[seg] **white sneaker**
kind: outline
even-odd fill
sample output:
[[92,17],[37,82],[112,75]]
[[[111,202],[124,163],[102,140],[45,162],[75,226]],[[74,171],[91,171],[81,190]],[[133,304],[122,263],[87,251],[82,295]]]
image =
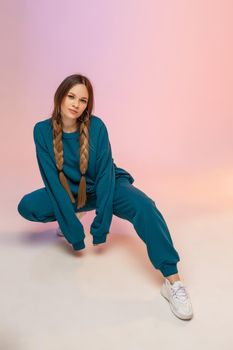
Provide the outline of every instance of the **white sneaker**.
[[[59,226],[58,227],[56,231],[57,236],[62,237],[64,237],[64,235]],[[78,212],[80,213],[76,213],[77,217],[80,219],[87,213],[85,212]]]
[[187,291],[182,281],[175,281],[172,285],[170,282],[166,277],[165,279],[160,292],[163,297],[168,300],[169,304],[172,311],[178,318],[186,320],[191,319],[193,316],[193,312],[191,302]]
[[64,237],[64,235],[60,228],[60,227],[59,225],[56,231],[57,236],[62,237]]

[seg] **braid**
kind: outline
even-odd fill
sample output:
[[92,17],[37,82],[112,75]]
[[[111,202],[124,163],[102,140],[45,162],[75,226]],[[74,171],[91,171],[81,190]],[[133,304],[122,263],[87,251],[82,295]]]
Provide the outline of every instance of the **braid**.
[[[82,207],[86,204],[87,197],[86,196],[86,181],[85,174],[87,170],[88,166],[89,152],[89,125],[90,121],[88,112],[86,109],[86,116],[84,116],[78,120],[78,125],[80,122],[80,162],[80,166],[81,178],[78,190],[78,200],[77,207],[78,209]],[[62,129],[62,125],[59,117],[58,121],[55,117],[52,121],[53,129],[53,142],[56,164],[59,174],[59,178],[61,183],[67,192],[72,202],[75,203],[75,199],[71,191],[67,180],[64,174],[63,169],[64,158],[63,157]]]
[[86,117],[85,117],[81,120],[80,129],[80,166],[81,178],[78,191],[78,203],[77,207],[78,209],[84,206],[86,202],[86,181],[85,174],[87,170],[88,166],[89,152],[89,125],[90,121],[87,109],[86,111]]
[[54,135],[53,140],[54,152],[55,156],[56,164],[59,174],[59,178],[61,183],[67,192],[73,204],[74,202],[75,204],[75,200],[71,191],[67,180],[64,174],[63,169],[63,165],[64,161],[63,156],[63,152],[62,133],[62,126],[60,122],[57,122],[55,119],[52,121],[53,125],[53,129]]

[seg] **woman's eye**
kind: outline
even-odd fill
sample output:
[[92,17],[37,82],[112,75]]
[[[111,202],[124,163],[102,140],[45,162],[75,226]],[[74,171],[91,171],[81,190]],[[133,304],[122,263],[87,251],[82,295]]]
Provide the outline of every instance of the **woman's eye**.
[[[67,95],[69,96],[68,97],[73,98],[75,97],[71,95]],[[87,103],[87,101],[85,100],[81,100],[82,102]]]

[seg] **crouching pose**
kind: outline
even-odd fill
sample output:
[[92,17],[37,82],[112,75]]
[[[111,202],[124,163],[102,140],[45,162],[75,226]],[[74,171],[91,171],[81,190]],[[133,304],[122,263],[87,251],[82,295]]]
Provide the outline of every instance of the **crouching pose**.
[[92,114],[94,100],[92,84],[88,78],[80,74],[74,74],[64,79],[56,90],[54,97],[54,108],[51,116],[35,124],[33,133],[39,170],[45,186],[23,196],[18,205],[18,211],[25,219],[44,223],[53,221],[57,221],[61,232],[74,250],[80,250],[85,248],[85,235],[83,226],[77,214],[95,209],[96,215],[90,227],[90,232],[93,237],[93,244],[96,245],[105,243],[109,232],[113,214],[132,223],[137,234],[146,245],[148,256],[155,269],[159,269],[164,277],[161,293],[168,301],[172,311],[176,316],[182,319],[192,319],[193,313],[190,298],[185,286],[178,274],[177,264],[180,260],[178,253],[175,248],[167,225],[155,202],[142,191],[133,185],[134,179],[131,174],[124,169],[117,167],[113,160],[111,146],[106,125],[100,117]]

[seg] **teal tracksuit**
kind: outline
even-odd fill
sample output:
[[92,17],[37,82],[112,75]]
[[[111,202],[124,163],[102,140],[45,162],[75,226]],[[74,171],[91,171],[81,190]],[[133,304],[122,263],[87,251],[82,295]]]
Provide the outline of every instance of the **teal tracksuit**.
[[[149,258],[156,269],[160,270],[165,277],[178,272],[176,263],[180,261],[179,255],[174,247],[172,239],[165,221],[162,215],[151,198],[133,185],[134,179],[127,171],[116,166],[112,157],[112,152],[107,129],[102,119],[91,114],[89,134],[89,158],[86,176],[87,204],[83,207],[77,210],[77,204],[72,203],[66,191],[60,182],[54,156],[52,127],[50,118],[37,122],[34,127],[33,133],[36,150],[36,155],[40,172],[45,186],[23,196],[18,205],[18,211],[26,220],[41,222],[57,221],[65,237],[75,250],[85,249],[85,235],[83,226],[75,213],[84,211],[95,210],[95,217],[90,228],[90,232],[93,237],[93,245],[106,242],[112,220],[112,216],[115,215],[132,223],[137,233],[146,245]],[[74,197],[77,203],[78,187],[81,176],[79,169],[79,131],[69,133],[63,132],[62,136],[64,165],[63,169]]]

